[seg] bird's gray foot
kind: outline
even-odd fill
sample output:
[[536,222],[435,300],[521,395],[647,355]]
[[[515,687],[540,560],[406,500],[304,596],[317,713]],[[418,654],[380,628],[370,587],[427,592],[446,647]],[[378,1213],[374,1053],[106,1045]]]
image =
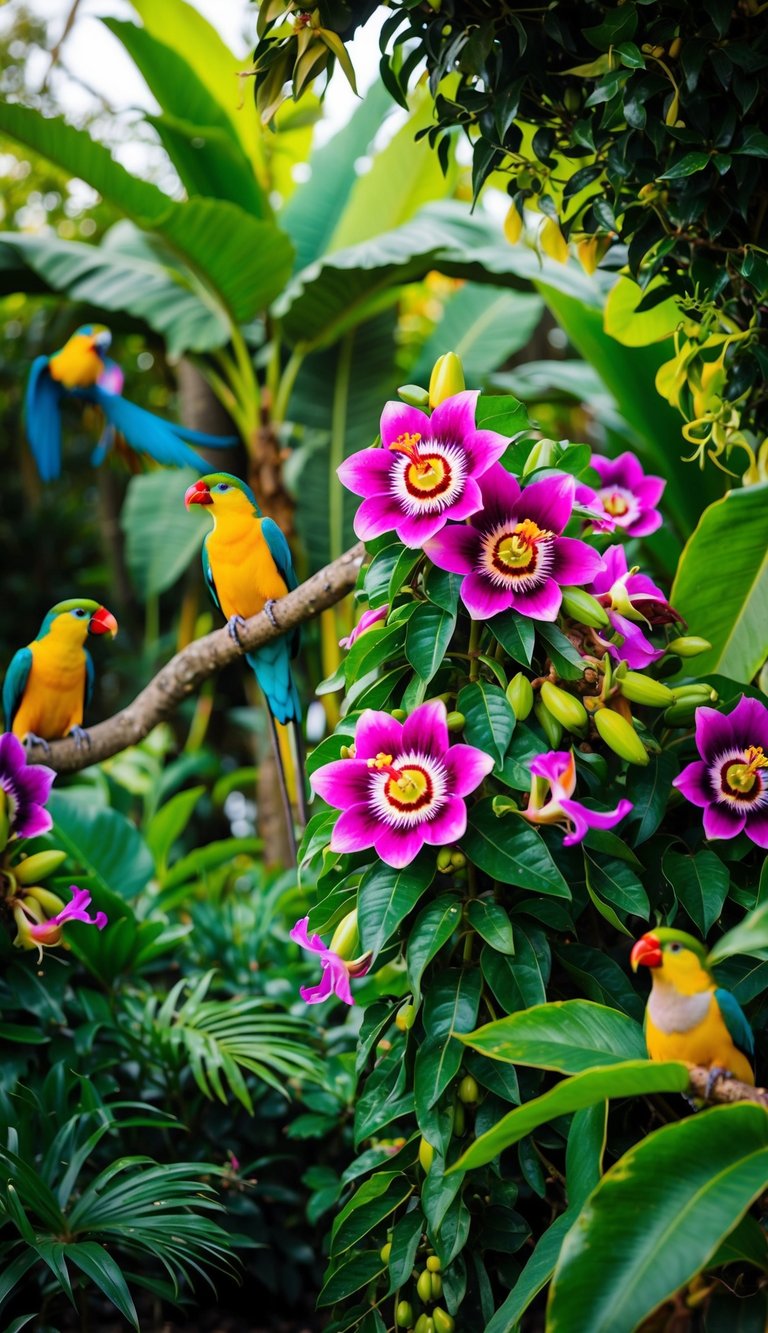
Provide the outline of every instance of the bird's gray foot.
[[73,726],[69,731],[68,736],[73,739],[78,748],[90,748],[91,744],[91,739],[87,730],[80,726]]
[[733,1078],[734,1074],[729,1070],[723,1067],[713,1066],[710,1070],[708,1076],[705,1091],[706,1099],[710,1099],[715,1085],[720,1078]]
[[227,630],[230,636],[239,647],[243,647],[239,636],[239,631],[246,623],[245,618],[236,614],[229,617],[227,624]]
[[275,616],[274,611],[275,599],[270,599],[265,602],[263,609],[272,626],[276,630],[280,628]]
[[37,745],[41,747],[46,754],[50,753],[50,746],[47,740],[33,732],[27,732],[24,739],[26,745]]

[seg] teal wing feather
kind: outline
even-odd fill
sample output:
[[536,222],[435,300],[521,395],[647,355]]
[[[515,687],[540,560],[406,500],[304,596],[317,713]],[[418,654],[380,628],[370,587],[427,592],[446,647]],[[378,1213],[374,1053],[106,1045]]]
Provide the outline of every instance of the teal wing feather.
[[48,357],[38,356],[33,362],[27,382],[25,401],[26,433],[40,477],[45,482],[52,481],[59,476],[61,468],[61,428],[60,407],[62,392],[60,385],[53,380],[50,374]]
[[222,609],[215,585],[212,569],[208,552],[208,536],[206,536],[203,542],[202,551],[202,562],[205,581],[210,594],[213,601],[218,610]]
[[17,651],[9,664],[5,677],[2,694],[2,703],[6,730],[11,730],[13,721],[22,701],[31,669],[33,660],[32,654],[29,648],[25,647]]
[[714,991],[715,998],[726,1026],[735,1046],[750,1060],[754,1055],[754,1036],[748,1020],[735,997],[727,990],[719,988]]
[[89,652],[85,649],[86,673],[84,703],[86,709],[90,703],[93,693],[95,681],[95,671],[93,661]]
[[[278,525],[270,518],[261,519],[261,531],[277,568],[289,591],[295,589],[298,585],[298,579],[294,566],[290,547],[284,534]],[[300,643],[300,633],[298,629],[290,636],[291,656],[297,655]]]

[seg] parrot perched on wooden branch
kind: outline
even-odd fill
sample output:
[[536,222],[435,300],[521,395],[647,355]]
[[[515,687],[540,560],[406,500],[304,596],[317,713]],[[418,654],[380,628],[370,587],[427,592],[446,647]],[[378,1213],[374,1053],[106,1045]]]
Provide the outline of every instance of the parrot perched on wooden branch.
[[[271,604],[298,585],[289,545],[282,531],[272,519],[263,517],[251,488],[237,477],[224,472],[205,475],[186,490],[185,506],[204,505],[213,520],[213,528],[204,539],[202,555],[205,580],[215,605],[225,615],[230,636],[239,643],[239,629],[245,620],[264,610],[277,629]],[[295,852],[291,806],[276,724],[293,724],[297,750],[297,793],[302,820],[306,822],[306,800],[303,782],[301,707],[291,668],[291,659],[298,650],[300,631],[295,630],[288,635],[275,638],[246,655],[267,704],[289,834]]]
[[27,436],[41,478],[45,483],[58,477],[61,470],[61,401],[67,395],[97,405],[105,416],[106,426],[90,460],[95,466],[102,462],[118,431],[132,448],[151,457],[158,463],[175,466],[190,466],[199,471],[206,464],[188,445],[195,444],[208,448],[231,447],[236,438],[213,436],[194,431],[162,419],[121,396],[123,377],[119,366],[105,355],[112,341],[109,329],[100,325],[84,325],[77,329],[64,346],[50,357],[40,356],[33,361],[27,384],[25,406]]
[[756,1083],[752,1063],[754,1055],[754,1037],[748,1021],[735,997],[717,984],[708,966],[706,948],[692,936],[676,929],[660,927],[646,933],[633,946],[630,958],[634,972],[641,965],[651,968],[652,988],[646,1010],[645,1028],[646,1044],[650,1058],[657,1061],[678,1060],[710,1069],[707,1096],[720,1076],[730,1076],[750,1085]]
[[56,603],[45,616],[37,636],[28,646],[17,651],[8,666],[3,686],[2,698],[5,727],[20,739],[38,743],[47,749],[49,741],[71,735],[79,745],[89,743],[88,733],[82,728],[84,710],[92,695],[94,680],[93,662],[84,645],[88,635],[106,635],[114,639],[118,629],[116,618],[104,607],[94,600],[73,599]]

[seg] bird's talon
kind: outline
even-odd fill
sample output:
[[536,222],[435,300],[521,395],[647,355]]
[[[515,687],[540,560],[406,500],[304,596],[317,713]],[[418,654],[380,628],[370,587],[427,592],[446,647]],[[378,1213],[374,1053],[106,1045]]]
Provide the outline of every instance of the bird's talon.
[[229,617],[227,624],[227,630],[230,636],[239,647],[243,647],[239,635],[239,629],[246,624],[245,618],[236,614]]
[[265,602],[263,609],[273,628],[277,630],[280,628],[274,613],[275,599],[270,599]]
[[47,740],[33,732],[28,732],[25,737],[25,745],[36,745],[41,747],[47,755],[50,753],[50,746]]
[[73,726],[68,734],[71,739],[73,739],[78,749],[85,747],[90,749],[91,743],[91,739],[87,730],[80,726]]
[[705,1092],[706,1099],[710,1100],[716,1083],[722,1078],[730,1079],[735,1076],[731,1071],[723,1067],[715,1066],[710,1069],[707,1080]]

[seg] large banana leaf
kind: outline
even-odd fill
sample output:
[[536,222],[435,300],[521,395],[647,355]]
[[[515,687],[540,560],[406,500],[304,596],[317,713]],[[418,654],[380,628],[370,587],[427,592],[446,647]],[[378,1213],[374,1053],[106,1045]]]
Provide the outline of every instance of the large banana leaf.
[[187,351],[205,352],[225,344],[229,337],[227,322],[215,306],[205,302],[188,274],[163,262],[130,223],[119,223],[99,246],[64,241],[50,236],[13,233],[0,234],[0,293],[54,291],[102,312],[122,311],[141,319],[166,340],[170,355],[180,355]]
[[672,592],[672,602],[688,622],[692,633],[710,640],[713,648],[695,659],[698,674],[719,673],[735,681],[749,683],[768,656],[768,483],[732,491],[705,511],[683,553]]
[[432,367],[438,357],[451,349],[462,359],[467,384],[475,384],[486,379],[490,373],[527,344],[539,322],[544,305],[539,297],[530,293],[489,290],[485,285],[467,283],[445,302],[438,324],[423,346],[411,374],[415,383],[428,383]]
[[143,77],[164,115],[147,117],[155,127],[188,193],[227,199],[238,204],[256,217],[270,217],[271,210],[233,123],[218,99],[214,97],[191,65],[177,51],[154,36],[146,29],[125,21],[107,18],[102,21],[120,41]]
[[249,321],[282,290],[291,270],[292,248],[287,236],[273,223],[252,217],[232,202],[197,198],[178,204],[153,185],[134,176],[113,159],[106,148],[60,118],[45,118],[34,110],[16,104],[0,103],[0,130],[87,183],[139,225],[158,233],[190,266],[211,293],[237,321]]

